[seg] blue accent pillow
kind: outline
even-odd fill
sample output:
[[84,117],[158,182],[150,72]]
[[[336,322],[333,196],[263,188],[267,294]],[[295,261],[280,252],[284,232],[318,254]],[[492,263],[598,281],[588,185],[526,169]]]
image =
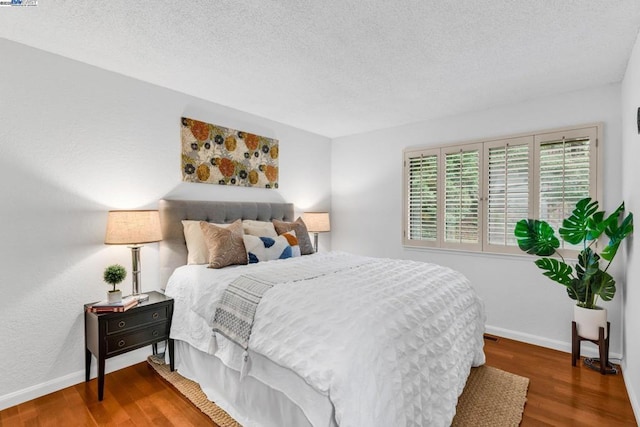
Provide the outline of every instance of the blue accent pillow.
[[284,259],[294,256],[294,252],[291,247],[287,238],[283,236],[279,236],[275,238],[262,236],[261,237],[244,234],[243,239],[245,247],[247,253],[248,263],[254,263],[273,260]]

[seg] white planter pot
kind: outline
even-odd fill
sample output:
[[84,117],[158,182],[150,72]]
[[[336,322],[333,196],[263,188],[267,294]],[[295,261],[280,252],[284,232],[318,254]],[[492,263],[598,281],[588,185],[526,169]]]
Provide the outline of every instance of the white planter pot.
[[115,291],[112,291],[108,292],[108,302],[111,303],[117,303],[122,301],[122,292],[119,290]]
[[576,305],[574,308],[574,320],[577,325],[578,335],[584,338],[595,340],[599,340],[599,327],[604,327],[605,339],[607,338],[607,310],[603,308],[598,307],[595,309],[588,309]]

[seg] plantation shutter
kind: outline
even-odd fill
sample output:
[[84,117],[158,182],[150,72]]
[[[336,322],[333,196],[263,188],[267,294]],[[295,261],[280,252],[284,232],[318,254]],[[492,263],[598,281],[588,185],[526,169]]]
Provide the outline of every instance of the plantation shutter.
[[[472,142],[440,147],[418,147],[404,150],[403,243],[408,246],[437,247],[452,249],[498,253],[521,253],[514,235],[515,224],[522,219],[528,218],[545,220],[557,231],[562,225],[562,221],[570,215],[578,201],[586,197],[596,200],[601,199],[601,149],[598,139],[602,129],[599,124],[510,136],[483,142]],[[561,242],[562,256],[576,256],[578,248]]]
[[438,242],[438,175],[439,149],[407,153],[405,160],[406,176],[405,190],[407,195],[405,215],[406,219],[405,236],[405,241],[421,241],[420,244],[426,246],[435,246]]
[[481,250],[481,243],[482,212],[479,205],[480,199],[481,177],[480,173],[482,144],[465,144],[467,145],[442,149],[444,178],[443,203],[444,211],[443,246],[462,249]]
[[[565,132],[537,135],[536,140],[537,153],[536,158],[539,172],[537,210],[538,218],[547,221],[556,231],[562,224],[563,219],[569,216],[578,201],[586,197],[597,198],[595,181],[596,163],[595,147],[597,140],[596,128],[586,128]],[[561,241],[564,248],[577,249]]]
[[516,223],[520,220],[531,216],[529,207],[532,200],[530,187],[532,168],[533,136],[502,140],[485,143],[486,203],[486,226],[485,241],[486,249],[498,252],[518,252],[514,231]]

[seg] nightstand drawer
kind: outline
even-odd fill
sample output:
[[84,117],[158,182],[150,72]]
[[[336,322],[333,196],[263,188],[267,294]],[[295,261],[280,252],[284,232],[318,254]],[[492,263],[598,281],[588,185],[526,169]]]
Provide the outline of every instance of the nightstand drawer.
[[169,307],[165,305],[158,307],[154,307],[151,309],[140,309],[136,310],[130,314],[123,315],[107,321],[106,330],[107,335],[128,330],[144,325],[168,319],[169,315]]
[[123,334],[113,335],[107,338],[107,347],[106,352],[108,357],[111,353],[125,351],[134,347],[138,347],[162,340],[168,339],[168,326],[167,322],[161,322],[156,325],[127,334]]

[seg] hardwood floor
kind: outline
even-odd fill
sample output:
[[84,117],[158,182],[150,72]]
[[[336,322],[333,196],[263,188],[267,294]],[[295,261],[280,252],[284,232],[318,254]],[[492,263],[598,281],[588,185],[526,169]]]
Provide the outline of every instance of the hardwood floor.
[[87,383],[82,383],[10,408],[0,412],[0,426],[160,426],[217,426],[210,419],[196,408],[159,376],[144,362],[109,374],[105,378],[104,400],[100,403],[97,399],[97,380],[93,379]]
[[[488,365],[530,378],[528,397],[521,426],[637,426],[621,375],[602,375],[583,366],[572,367],[570,354],[500,338],[496,342],[485,339],[485,351]],[[145,362],[107,375],[104,400],[97,402],[96,380],[79,384],[34,400],[0,411],[0,426],[145,426],[216,426],[163,380]]]
[[548,349],[511,340],[499,338],[497,342],[485,339],[485,351],[488,365],[529,378],[530,382],[521,426],[596,426],[600,427],[629,426],[637,426],[621,373],[616,375],[603,375],[584,366],[581,361],[577,367],[571,367],[571,354]]

